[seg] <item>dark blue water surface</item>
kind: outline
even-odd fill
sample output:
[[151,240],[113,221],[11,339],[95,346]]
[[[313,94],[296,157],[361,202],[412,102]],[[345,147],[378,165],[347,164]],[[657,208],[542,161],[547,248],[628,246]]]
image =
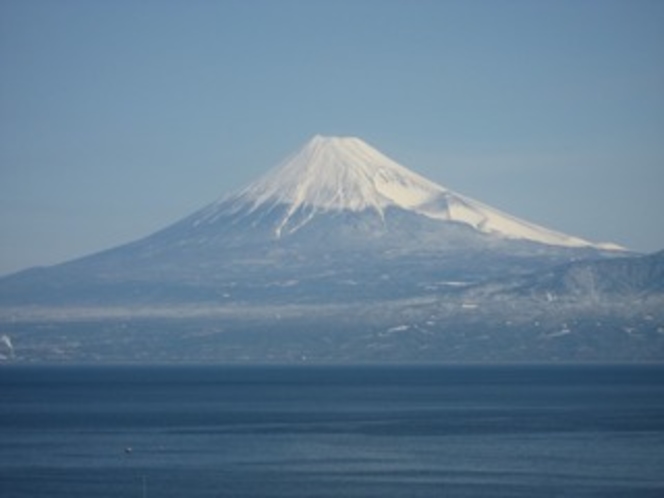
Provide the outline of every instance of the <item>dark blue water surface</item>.
[[5,367],[0,368],[0,497],[26,497],[433,497],[664,496],[664,366],[464,367],[87,367]]

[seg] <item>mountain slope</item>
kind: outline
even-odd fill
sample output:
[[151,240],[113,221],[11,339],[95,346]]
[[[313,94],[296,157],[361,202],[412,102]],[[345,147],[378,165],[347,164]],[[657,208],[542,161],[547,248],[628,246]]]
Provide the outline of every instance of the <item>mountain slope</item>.
[[581,261],[570,263],[535,276],[520,288],[521,292],[545,293],[553,298],[557,296],[577,299],[590,297],[595,299],[608,298],[625,299],[626,296],[632,297],[637,296],[645,297],[652,294],[664,294],[664,250],[656,253],[639,257],[624,257],[607,260]]

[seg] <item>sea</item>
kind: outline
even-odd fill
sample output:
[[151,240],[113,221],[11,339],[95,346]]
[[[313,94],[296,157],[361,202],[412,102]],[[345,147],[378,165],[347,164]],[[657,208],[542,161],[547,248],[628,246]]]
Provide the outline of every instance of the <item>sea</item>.
[[4,498],[155,497],[331,497],[664,497],[664,366],[569,365],[549,366],[296,366],[46,366],[1,365],[0,370],[0,496]]

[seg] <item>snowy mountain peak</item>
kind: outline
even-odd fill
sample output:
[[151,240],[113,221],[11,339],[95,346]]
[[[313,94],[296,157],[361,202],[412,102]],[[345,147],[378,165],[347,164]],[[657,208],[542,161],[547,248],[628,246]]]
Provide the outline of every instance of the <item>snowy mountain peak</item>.
[[574,247],[593,247],[612,250],[620,247],[609,244],[596,244],[539,226],[517,218],[452,191],[423,177],[399,164],[358,138],[352,137],[328,137],[316,135],[295,153],[240,192],[205,210],[201,217],[209,220],[217,217],[216,211],[230,200],[234,206],[249,206],[250,213],[262,207],[285,206],[284,216],[274,229],[277,238],[294,232],[314,219],[317,213],[346,210],[356,212],[370,210],[377,213],[384,219],[387,208],[400,208],[436,220],[466,224],[483,233],[510,239],[519,239],[557,246]]
[[387,206],[396,206],[409,209],[425,204],[446,191],[443,188],[408,170],[359,139],[352,137],[325,137],[317,135],[282,163],[245,189],[240,195],[251,200],[257,205],[268,203],[278,203],[291,205],[296,210],[303,207],[321,210],[342,210],[361,211],[367,209],[374,209],[381,213]]

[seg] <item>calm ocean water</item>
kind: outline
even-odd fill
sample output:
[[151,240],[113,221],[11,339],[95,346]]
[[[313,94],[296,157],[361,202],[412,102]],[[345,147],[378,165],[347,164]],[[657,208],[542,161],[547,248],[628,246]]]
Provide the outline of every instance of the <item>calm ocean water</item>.
[[346,497],[550,497],[595,496],[664,497],[664,367],[525,367],[5,367],[0,368],[0,495],[4,497]]

